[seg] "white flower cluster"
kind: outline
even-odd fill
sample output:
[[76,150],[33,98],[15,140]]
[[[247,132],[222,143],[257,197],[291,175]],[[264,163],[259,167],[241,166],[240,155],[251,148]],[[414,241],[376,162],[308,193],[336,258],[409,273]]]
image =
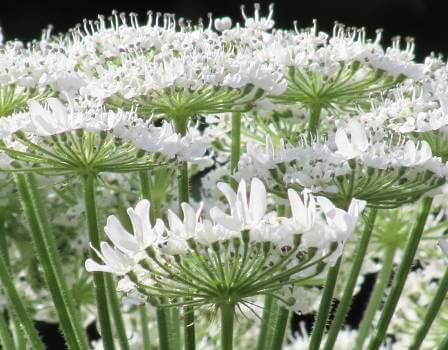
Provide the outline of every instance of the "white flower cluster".
[[87,109],[82,103],[78,104],[71,100],[68,108],[59,100],[55,98],[47,98],[47,108],[35,101],[29,101],[29,111],[12,115],[8,117],[0,118],[0,137],[7,142],[18,132],[24,132],[31,139],[38,137],[45,138],[70,132],[83,131],[96,133],[109,132],[115,137],[130,142],[139,149],[153,153],[159,153],[171,160],[177,156],[177,159],[194,163],[200,163],[208,160],[205,155],[208,144],[207,140],[194,130],[183,136],[175,132],[171,124],[165,122],[160,127],[139,119],[135,112],[115,111],[108,111],[101,107],[87,105]]
[[[267,212],[267,195],[263,183],[254,177],[248,197],[245,180],[241,181],[236,194],[225,182],[218,185],[227,200],[230,210],[229,215],[216,206],[209,211],[212,221],[201,218],[201,207],[196,211],[188,203],[182,203],[183,219],[168,210],[166,226],[160,218],[152,226],[149,217],[150,203],[146,200],[141,201],[134,207],[127,210],[132,225],[133,235],[126,230],[115,216],[109,216],[104,230],[112,244],[103,241],[97,253],[101,263],[89,258],[85,264],[87,271],[102,271],[125,277],[119,283],[119,288],[127,292],[139,289],[137,283],[152,285],[150,270],[142,269],[142,261],[150,261],[148,257],[163,255],[174,257],[192,254],[191,240],[200,246],[211,247],[218,242],[230,242],[241,237],[242,233],[247,232],[251,244],[270,243],[273,248],[269,255],[269,261],[274,262],[285,256],[284,249],[295,245],[296,236],[301,236],[300,250],[315,249],[312,259],[327,259],[330,264],[341,254],[341,249],[335,249],[331,244],[335,244],[342,248],[343,244],[350,236],[365,205],[362,201],[353,200],[347,212],[337,208],[325,197],[316,197],[306,192],[300,195],[291,189],[288,194],[292,214],[290,218],[282,217]],[[243,254],[243,245],[238,246],[232,254]],[[222,260],[231,259],[228,251],[222,254]],[[138,281],[128,279],[131,272],[136,274]],[[157,271],[160,266],[153,266]]]
[[355,163],[358,168],[382,170],[398,170],[405,167],[405,176],[411,178],[417,173],[422,173],[429,171],[442,179],[447,173],[446,165],[438,158],[432,156],[431,149],[426,141],[422,141],[417,143],[411,139],[402,138],[396,143],[391,142],[387,134],[377,131],[369,135],[364,127],[355,119],[351,119],[346,126],[340,126],[334,135],[328,138],[327,142],[315,142],[311,144],[287,145],[282,141],[274,146],[271,138],[267,136],[265,144],[252,141],[247,146],[247,153],[241,158],[237,176],[243,178],[257,176],[267,179],[272,179],[274,170],[281,169],[283,174],[280,180],[285,183],[296,183],[303,187],[308,188],[316,192],[337,192],[338,188],[334,182],[335,177],[349,175],[353,171],[351,163]]

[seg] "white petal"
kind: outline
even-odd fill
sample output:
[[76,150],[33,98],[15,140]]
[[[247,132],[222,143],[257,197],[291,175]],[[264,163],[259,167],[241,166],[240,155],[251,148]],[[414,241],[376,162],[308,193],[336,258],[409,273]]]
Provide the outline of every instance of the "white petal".
[[106,272],[111,273],[113,272],[111,268],[110,267],[106,265],[102,265],[91,259],[90,258],[85,261],[85,269],[89,272]]
[[351,140],[356,149],[360,151],[364,151],[368,148],[369,144],[369,142],[364,127],[357,121],[353,119],[349,121],[348,125],[350,129],[351,133]]
[[140,248],[138,243],[134,236],[127,232],[115,216],[109,216],[107,219],[106,225],[104,229],[105,233],[118,249],[122,250],[124,253],[128,253],[132,252],[134,253],[139,252]]
[[266,190],[264,185],[262,181],[257,178],[253,178],[251,183],[251,187],[249,207],[249,211],[252,219],[256,222],[260,221],[263,217],[265,215],[267,206],[266,199]]
[[335,142],[339,153],[344,157],[348,159],[352,159],[352,158],[356,157],[356,152],[354,152],[353,146],[349,143],[348,137],[345,131],[341,128],[338,128],[335,134]]
[[226,198],[229,205],[230,206],[232,215],[235,210],[236,194],[234,190],[226,183],[218,183],[217,186],[218,189],[223,193]]

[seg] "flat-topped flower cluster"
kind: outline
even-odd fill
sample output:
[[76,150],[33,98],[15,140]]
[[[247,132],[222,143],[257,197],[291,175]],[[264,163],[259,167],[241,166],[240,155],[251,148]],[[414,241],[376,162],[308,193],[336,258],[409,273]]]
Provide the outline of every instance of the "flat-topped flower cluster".
[[[85,263],[87,271],[101,271],[115,274],[122,277],[118,284],[119,289],[131,294],[137,292],[143,300],[170,296],[174,298],[182,296],[191,298],[195,304],[220,303],[229,298],[234,303],[240,303],[245,299],[287,286],[293,290],[302,282],[321,273],[326,264],[333,264],[342,252],[342,246],[355,229],[358,218],[366,204],[354,199],[347,211],[338,208],[324,197],[316,197],[304,191],[301,196],[293,190],[288,191],[291,218],[277,216],[275,212],[267,212],[267,196],[265,187],[259,179],[253,178],[248,199],[245,180],[240,181],[236,194],[225,182],[218,185],[228,202],[230,209],[229,215],[216,206],[210,210],[211,220],[201,218],[201,207],[197,211],[187,203],[182,203],[183,220],[170,210],[167,214],[167,226],[160,218],[152,226],[149,217],[150,203],[146,200],[139,201],[135,208],[128,208],[127,213],[132,224],[132,234],[127,231],[115,216],[109,216],[104,230],[113,246],[103,241],[97,254],[101,258],[102,264],[90,258]],[[295,299],[289,302],[291,307],[297,303]]]

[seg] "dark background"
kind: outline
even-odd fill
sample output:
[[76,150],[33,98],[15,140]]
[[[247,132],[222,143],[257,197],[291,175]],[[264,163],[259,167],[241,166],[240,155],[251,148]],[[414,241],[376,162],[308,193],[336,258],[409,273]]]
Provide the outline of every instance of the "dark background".
[[[371,36],[375,36],[375,28],[384,28],[384,43],[389,44],[390,38],[396,35],[411,36],[416,39],[416,52],[419,60],[432,52],[448,54],[447,26],[448,18],[448,1],[444,0],[277,0],[275,4],[275,19],[278,26],[291,28],[293,20],[297,19],[301,27],[310,26],[313,18],[317,18],[320,29],[331,31],[334,21],[337,20],[351,26],[365,26]],[[101,1],[71,0],[47,1],[0,0],[0,22],[6,39],[14,39],[29,40],[40,36],[41,29],[46,27],[49,23],[53,24],[56,32],[64,31],[87,18],[94,19],[100,13],[108,16],[113,9],[127,12],[131,11],[139,13],[142,20],[145,18],[147,10],[175,13],[179,16],[195,20],[200,17],[205,19],[210,10],[216,17],[230,15],[234,22],[241,20],[239,5],[244,3],[249,14],[253,12],[253,1],[219,0],[118,0]],[[271,1],[260,1],[265,12]]]
[[[275,15],[276,27],[291,28],[294,20],[298,20],[299,27],[311,26],[313,17],[317,19],[319,29],[330,32],[335,20],[350,26],[366,27],[370,37],[374,37],[376,28],[384,28],[383,44],[389,45],[391,37],[397,35],[414,37],[416,41],[416,54],[419,61],[432,52],[441,53],[446,57],[448,53],[448,0],[288,0],[277,0],[275,4]],[[215,17],[231,16],[234,23],[242,20],[239,7],[242,3],[246,5],[246,11],[249,15],[253,13],[253,2],[229,0],[124,0],[96,1],[92,0],[26,1],[0,0],[0,21],[5,39],[31,40],[40,36],[41,30],[49,24],[53,24],[55,33],[62,32],[82,21],[83,18],[95,19],[99,13],[109,15],[114,10],[139,13],[141,21],[145,20],[147,10],[175,13],[179,16],[195,20],[200,17],[207,19],[207,13],[211,11]],[[369,275],[360,294],[356,298],[346,322],[352,327],[357,327],[374,281],[375,275]],[[64,349],[63,342],[55,325],[39,323],[37,325],[49,349]],[[313,315],[295,315],[293,324],[299,321],[305,321],[310,328],[312,323]],[[262,5],[262,14],[267,13],[269,1],[260,1]],[[89,333],[92,338],[98,336],[93,325],[89,329]]]

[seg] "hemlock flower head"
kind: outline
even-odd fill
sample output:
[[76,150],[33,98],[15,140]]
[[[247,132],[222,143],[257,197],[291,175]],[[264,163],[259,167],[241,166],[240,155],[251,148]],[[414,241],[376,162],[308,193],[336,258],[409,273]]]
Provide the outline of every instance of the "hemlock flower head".
[[[22,163],[21,171],[30,171],[51,174],[67,174],[83,172],[86,168],[96,174],[103,172],[127,172],[150,168],[152,163],[162,162],[161,157],[168,163],[177,160],[188,160],[199,163],[208,161],[205,154],[208,143],[199,136],[193,136],[189,133],[183,136],[175,133],[172,127],[166,123],[159,127],[139,119],[134,112],[108,111],[101,107],[84,103],[77,105],[79,101],[70,100],[68,108],[59,99],[49,98],[47,108],[35,101],[29,101],[29,112],[17,114],[0,119],[0,133],[4,142],[0,148],[8,157]],[[32,164],[37,166],[31,170]],[[9,171],[19,171],[17,168]],[[72,108],[76,105],[77,109]]]
[[[140,213],[137,221],[133,210],[128,211],[134,226],[134,236],[126,231],[114,217],[109,217],[105,230],[115,248],[102,242],[101,252],[96,252],[106,265],[100,265],[89,260],[85,263],[89,270],[100,270],[122,275],[129,287],[151,303],[160,303],[159,297],[175,298],[181,296],[192,298],[183,305],[218,305],[226,300],[236,303],[245,303],[246,298],[280,289],[286,286],[292,290],[301,283],[321,273],[328,258],[336,254],[338,245],[347,238],[352,228],[350,224],[358,219],[359,211],[351,210],[352,214],[325,204],[325,215],[317,206],[308,208],[316,218],[306,230],[295,220],[266,214],[267,206],[267,195],[263,183],[254,178],[248,200],[245,182],[241,181],[237,194],[226,184],[219,185],[229,203],[231,215],[225,214],[217,208],[211,210],[212,222],[201,219],[201,209],[195,211],[190,205],[182,203],[183,220],[173,213],[168,211],[168,224],[165,228],[159,219],[154,230],[143,216],[148,214],[149,203],[143,200],[136,205]],[[297,218],[301,209],[297,197],[292,191],[291,204]],[[333,232],[333,237],[327,239],[321,236],[323,232]],[[309,194],[305,194],[313,204],[316,200]],[[116,255],[118,261],[109,260]]]
[[418,199],[420,195],[443,184],[447,173],[447,168],[442,159],[433,156],[429,144],[425,141],[415,141],[403,135],[397,135],[386,129],[376,128],[368,128],[356,119],[352,119],[344,126],[338,127],[335,133],[315,141],[299,141],[296,145],[282,142],[280,147],[273,148],[268,137],[265,145],[256,141],[251,141],[247,146],[247,152],[241,157],[236,178],[261,177],[269,185],[273,192],[285,197],[288,188],[299,190],[308,189],[315,193],[326,197],[343,207],[347,207],[352,198],[364,199],[369,206],[382,207],[398,206]]

